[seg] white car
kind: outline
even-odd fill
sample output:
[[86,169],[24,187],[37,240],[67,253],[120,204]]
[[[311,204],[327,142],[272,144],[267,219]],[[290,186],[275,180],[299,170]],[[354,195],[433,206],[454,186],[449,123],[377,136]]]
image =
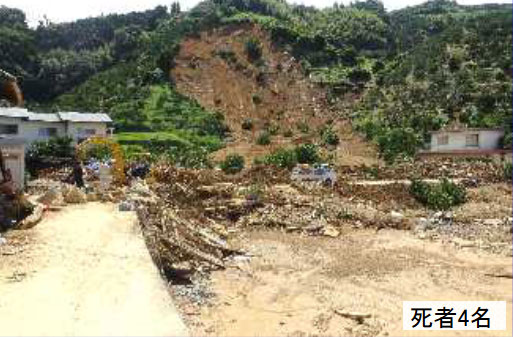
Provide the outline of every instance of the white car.
[[301,165],[297,165],[292,171],[291,176],[291,180],[304,181],[317,181],[327,185],[333,186],[336,182],[336,175],[335,171],[326,164],[322,164],[319,166],[313,167]]

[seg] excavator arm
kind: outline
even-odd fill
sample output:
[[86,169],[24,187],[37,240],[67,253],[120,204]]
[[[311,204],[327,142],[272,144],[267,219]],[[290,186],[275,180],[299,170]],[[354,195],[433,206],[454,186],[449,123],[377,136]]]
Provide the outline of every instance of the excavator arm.
[[23,106],[23,102],[24,102],[22,94],[20,89],[17,83],[12,81],[6,81],[3,86],[2,95],[4,97],[15,106]]
[[17,81],[16,77],[1,69],[0,70],[0,98],[7,99],[12,105],[22,107],[24,102],[22,93]]
[[[12,105],[21,107],[23,104],[23,96],[21,90],[18,85],[16,77],[1,69],[0,70],[0,99],[7,99]],[[2,149],[0,147],[0,171],[1,175],[0,184],[0,194],[13,195],[15,194],[15,189],[13,183],[12,175],[10,171],[5,164],[5,159],[3,155]]]

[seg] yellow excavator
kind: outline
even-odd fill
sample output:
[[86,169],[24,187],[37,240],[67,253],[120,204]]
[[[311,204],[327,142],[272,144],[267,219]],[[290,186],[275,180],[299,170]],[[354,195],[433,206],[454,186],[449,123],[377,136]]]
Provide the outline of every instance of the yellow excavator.
[[[13,221],[17,223],[33,212],[34,207],[30,204],[20,191],[16,191],[10,170],[6,166],[1,147],[0,150],[0,172],[1,176],[0,183],[0,230],[10,227],[10,223]],[[0,70],[0,106],[18,107],[22,107],[24,103],[22,93],[18,84],[16,77],[1,69]]]

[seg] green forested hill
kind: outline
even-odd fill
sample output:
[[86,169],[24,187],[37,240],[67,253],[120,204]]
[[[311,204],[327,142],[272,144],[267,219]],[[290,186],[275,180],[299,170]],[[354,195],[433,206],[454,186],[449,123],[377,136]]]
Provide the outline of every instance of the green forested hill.
[[161,7],[145,12],[86,19],[64,24],[41,23],[36,30],[27,28],[22,11],[0,7],[0,67],[20,76],[29,104],[62,109],[105,111],[111,114],[121,130],[157,131],[178,129],[187,130],[198,136],[201,122],[216,120],[219,125],[199,136],[223,137],[220,116],[175,93],[169,73],[181,39],[198,31],[232,23],[253,22],[261,25],[268,31],[274,42],[300,59],[306,75],[326,88],[334,102],[346,98],[348,93],[360,99],[353,101],[352,116],[355,126],[378,144],[385,158],[392,160],[398,155],[411,155],[423,142],[428,130],[440,128],[456,117],[472,126],[503,126],[508,132],[506,143],[511,142],[512,5],[461,6],[450,0],[435,0],[393,12],[386,12],[380,0],[359,1],[348,6],[337,5],[321,10],[310,7],[290,5],[281,0],[206,0],[187,13],[180,13],[179,6]]
[[104,17],[83,19],[70,23],[56,24],[49,22],[41,22],[36,29],[28,29],[25,19],[25,14],[19,10],[1,6],[0,11],[0,67],[14,74],[20,78],[25,94],[30,102],[47,102],[68,91],[94,74],[132,57],[138,41],[145,32],[155,29],[159,22],[168,18],[167,8],[161,6],[149,11],[122,15],[109,15]]
[[397,152],[404,150],[410,154],[423,142],[427,131],[439,128],[456,118],[472,127],[504,127],[508,133],[505,142],[511,144],[512,98],[512,34],[511,30],[512,18],[511,6],[481,6],[471,7],[459,6],[452,2],[438,1],[390,13],[390,28],[394,37],[396,49],[383,68],[374,74],[374,81],[358,106],[357,123],[370,138],[377,140],[384,154],[393,158]]

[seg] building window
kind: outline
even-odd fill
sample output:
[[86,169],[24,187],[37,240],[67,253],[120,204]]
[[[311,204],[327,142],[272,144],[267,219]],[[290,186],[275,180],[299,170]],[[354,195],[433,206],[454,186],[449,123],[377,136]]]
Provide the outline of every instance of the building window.
[[78,131],[78,135],[81,137],[90,137],[96,135],[96,129],[87,129],[79,128]]
[[38,133],[39,137],[43,137],[48,138],[57,136],[57,128],[40,128],[38,131]]
[[470,135],[466,135],[466,146],[469,147],[478,147],[479,145],[479,134],[468,134]]
[[0,134],[3,135],[17,135],[18,133],[18,125],[14,124],[0,124]]
[[437,138],[437,145],[448,145],[449,141],[449,136],[447,135],[438,135]]

